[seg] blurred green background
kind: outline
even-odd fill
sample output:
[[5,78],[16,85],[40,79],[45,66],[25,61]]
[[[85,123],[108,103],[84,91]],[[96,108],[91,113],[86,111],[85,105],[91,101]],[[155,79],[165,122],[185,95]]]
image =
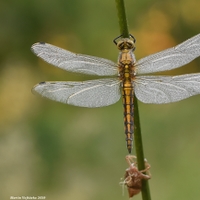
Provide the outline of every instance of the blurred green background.
[[[121,101],[109,107],[89,109],[70,106],[34,96],[30,90],[36,83],[47,80],[84,80],[90,77],[69,73],[47,64],[31,53],[30,48],[33,43],[40,41],[44,41],[75,52],[93,55],[117,61],[118,51],[112,40],[119,35],[119,29],[115,1],[67,0],[38,0],[32,1],[22,0],[18,1],[2,0],[0,4],[0,140],[0,199],[5,200],[13,196],[44,196],[49,200],[80,199],[84,200],[121,199],[128,199],[126,187],[124,197],[122,193],[122,188],[119,184],[120,180],[128,166],[125,161],[126,149],[123,122],[123,110]],[[163,105],[147,105],[139,103],[145,155],[151,165],[152,178],[150,184],[152,200],[199,199],[200,195],[199,185],[200,173],[200,95],[176,103]],[[179,1],[167,0],[139,0],[125,0],[130,32],[137,38],[135,55],[138,59],[153,53],[175,45],[199,33],[200,29],[200,0],[183,0]],[[167,72],[167,74],[180,74],[196,72],[200,72],[200,57],[183,68]],[[141,194],[133,198],[141,200]]]

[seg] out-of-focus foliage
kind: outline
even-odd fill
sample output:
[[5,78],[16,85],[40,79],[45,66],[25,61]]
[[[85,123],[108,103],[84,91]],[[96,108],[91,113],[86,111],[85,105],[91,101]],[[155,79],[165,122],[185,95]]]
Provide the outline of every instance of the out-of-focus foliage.
[[[34,42],[43,41],[80,53],[95,55],[117,61],[117,50],[112,41],[119,33],[118,21],[114,1],[103,0],[99,1],[86,0],[82,1],[74,0],[30,1],[24,0],[18,1],[2,0],[0,4],[0,144],[0,199],[8,199],[12,196],[46,196],[47,200],[82,199],[127,199],[127,191],[123,197],[119,183],[127,165],[124,158],[127,152],[124,139],[123,118],[123,111],[121,101],[114,105],[108,107],[95,109],[79,108],[61,104],[34,96],[30,93],[33,85],[43,80],[85,80],[85,76],[68,73],[45,63],[31,53],[30,48]],[[145,154],[152,167],[150,185],[153,200],[157,200],[182,199],[180,200],[196,199],[200,197],[199,183],[200,173],[200,154],[200,124],[200,95],[183,101],[166,105],[148,105],[140,104],[141,127],[143,135]],[[144,0],[125,0],[130,32],[137,38],[136,57],[139,58],[175,45],[199,33],[200,25],[199,0],[183,0],[179,1],[165,0],[161,1],[157,0],[148,1]],[[195,72],[200,72],[200,58],[190,64],[167,74],[179,74]],[[142,199],[139,194],[135,199]]]

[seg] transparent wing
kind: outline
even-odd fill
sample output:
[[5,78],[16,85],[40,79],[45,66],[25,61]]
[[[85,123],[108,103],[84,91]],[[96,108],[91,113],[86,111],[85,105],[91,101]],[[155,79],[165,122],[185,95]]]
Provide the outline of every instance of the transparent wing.
[[52,100],[76,106],[87,107],[101,107],[110,105],[115,103],[119,100],[121,95],[120,92],[120,81],[116,79],[97,79],[95,80],[86,81],[80,82],[42,82],[38,84],[32,89],[33,93],[37,93],[44,97],[48,98]]
[[136,97],[141,101],[145,103],[148,103],[161,104],[179,101],[186,98],[190,97],[194,95],[200,94],[200,73],[196,73],[194,74],[190,74],[175,76],[138,76],[135,81],[134,84]]
[[82,73],[86,74],[103,76],[116,75],[118,74],[117,67],[117,65],[113,62],[109,60],[92,56],[77,54],[71,52],[52,45],[51,44],[43,43],[35,43],[31,48],[31,49],[36,55],[44,60],[49,63],[62,69],[72,72]]
[[151,73],[156,72],[169,70],[180,67],[190,62],[194,59],[200,56],[200,34],[197,35],[176,46],[157,53],[146,57],[139,60],[136,64],[136,73],[140,74]]

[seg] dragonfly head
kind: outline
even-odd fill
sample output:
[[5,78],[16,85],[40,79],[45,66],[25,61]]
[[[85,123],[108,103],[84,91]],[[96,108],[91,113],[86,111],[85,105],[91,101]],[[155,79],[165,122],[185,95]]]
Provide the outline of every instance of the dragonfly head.
[[128,38],[123,38],[119,40],[116,45],[117,45],[117,46],[120,51],[125,49],[134,51],[135,49],[135,44],[133,40]]

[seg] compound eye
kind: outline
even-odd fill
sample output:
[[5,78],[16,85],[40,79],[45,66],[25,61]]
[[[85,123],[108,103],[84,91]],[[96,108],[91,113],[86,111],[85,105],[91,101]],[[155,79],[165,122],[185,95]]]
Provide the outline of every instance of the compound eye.
[[117,44],[118,49],[120,50],[124,49],[124,45],[125,47],[124,42],[125,41],[119,41]]
[[133,42],[127,42],[127,48],[130,49],[134,48],[134,46]]

